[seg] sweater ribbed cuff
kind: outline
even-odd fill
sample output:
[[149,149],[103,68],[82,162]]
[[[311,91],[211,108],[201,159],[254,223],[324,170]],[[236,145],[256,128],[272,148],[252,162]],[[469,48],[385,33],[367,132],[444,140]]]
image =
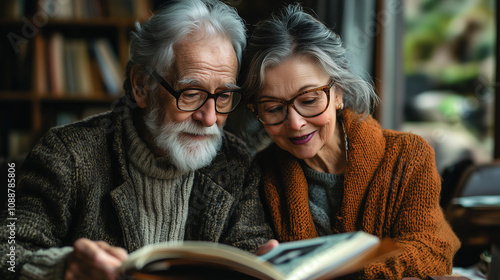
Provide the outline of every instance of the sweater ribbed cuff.
[[35,279],[39,280],[52,279],[64,279],[67,261],[70,253],[74,251],[72,247],[64,247],[62,248],[53,248],[41,250],[37,251],[33,253],[31,262],[25,264],[22,269],[20,279]]

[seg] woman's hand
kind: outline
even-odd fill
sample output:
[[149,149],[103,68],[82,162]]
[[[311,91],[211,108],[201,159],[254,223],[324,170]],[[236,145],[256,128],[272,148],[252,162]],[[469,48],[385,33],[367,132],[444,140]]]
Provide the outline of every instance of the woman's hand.
[[82,279],[117,279],[118,277],[116,270],[128,256],[127,252],[122,248],[114,247],[103,241],[92,241],[85,238],[81,238],[76,240],[73,246],[74,250],[70,256],[69,259],[65,275],[65,280]]
[[269,241],[259,247],[256,253],[257,256],[261,256],[270,251],[274,248],[279,245],[279,243],[278,241],[274,239],[270,239]]

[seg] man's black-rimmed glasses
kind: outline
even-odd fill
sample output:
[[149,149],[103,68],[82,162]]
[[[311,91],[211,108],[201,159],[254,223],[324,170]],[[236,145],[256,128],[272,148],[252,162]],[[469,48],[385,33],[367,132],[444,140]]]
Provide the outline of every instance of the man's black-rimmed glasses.
[[178,109],[182,111],[195,111],[201,108],[209,98],[213,98],[215,102],[215,109],[217,113],[226,114],[233,111],[242,99],[242,92],[234,89],[224,90],[213,94],[203,89],[197,88],[186,88],[176,91],[154,70],[150,72],[156,80],[173,96],[176,98],[176,104]]

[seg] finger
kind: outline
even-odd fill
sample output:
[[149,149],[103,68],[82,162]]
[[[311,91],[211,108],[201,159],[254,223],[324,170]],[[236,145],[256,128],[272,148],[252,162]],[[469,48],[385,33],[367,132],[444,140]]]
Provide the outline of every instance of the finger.
[[87,279],[91,280],[96,279],[109,279],[114,280],[118,279],[118,273],[114,270],[109,270],[96,269],[95,267],[91,267],[75,263],[72,263],[68,265],[65,275],[65,280],[78,280]]
[[128,254],[124,248],[112,246],[111,245],[103,241],[99,241],[97,242],[96,242],[98,246],[109,254],[113,256],[119,260],[122,261],[126,260],[128,258]]
[[64,280],[90,279],[98,279],[98,275],[95,275],[95,269],[93,268],[83,261],[82,261],[77,258],[72,254],[69,259],[67,265]]
[[93,266],[104,269],[109,270],[113,268],[117,267],[121,265],[122,261],[112,255],[111,255],[100,247],[104,245],[99,245],[95,242],[85,238],[81,238],[76,241],[74,245],[74,249],[75,255],[80,261],[85,262]]
[[75,274],[76,274],[76,270],[78,269],[76,263],[69,261],[67,266],[64,278],[66,280],[74,280],[78,279]]
[[76,257],[80,259],[87,258],[94,258],[97,249],[95,245],[94,245],[92,241],[86,238],[81,238],[77,240],[74,242],[73,246],[75,258]]
[[121,266],[121,261],[100,247],[106,247],[105,242],[102,242],[99,246],[98,243],[85,238],[81,238],[74,242],[74,250],[69,259],[66,273],[65,274],[65,279],[117,279],[116,267]]
[[257,252],[256,253],[257,256],[260,256],[266,253],[267,253],[280,244],[279,243],[276,239],[272,239],[270,240],[258,248]]

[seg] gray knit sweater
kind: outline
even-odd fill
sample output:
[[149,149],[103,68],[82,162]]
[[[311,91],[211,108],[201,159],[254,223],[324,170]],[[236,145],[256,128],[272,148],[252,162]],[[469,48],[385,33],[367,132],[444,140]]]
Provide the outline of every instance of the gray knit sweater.
[[[115,110],[71,125],[51,129],[36,145],[25,161],[19,175],[16,188],[15,273],[8,270],[10,246],[8,239],[10,232],[7,227],[0,227],[0,279],[17,279],[24,264],[29,263],[38,266],[56,261],[58,257],[50,258],[38,258],[33,252],[72,245],[76,239],[84,237],[94,240],[103,240],[114,246],[122,247],[131,252],[145,245],[144,234],[140,226],[140,211],[129,172],[124,142],[123,120],[127,118],[124,109],[127,102],[123,100],[115,106]],[[195,172],[189,200],[188,213],[185,223],[184,240],[201,240],[225,243],[253,252],[273,235],[265,220],[257,188],[261,176],[257,167],[251,165],[249,155],[242,142],[227,132],[220,150],[211,165]],[[0,219],[6,221],[7,213],[3,207]]]
[[136,201],[139,212],[139,227],[142,232],[143,240],[145,245],[167,241],[174,241],[183,240],[184,236],[184,231],[188,214],[189,199],[193,185],[194,177],[194,172],[184,172],[176,168],[170,164],[168,158],[155,156],[139,136],[134,126],[131,118],[124,119],[124,125],[126,141],[126,154],[128,162],[128,170],[133,184],[133,190],[136,194]]
[[332,228],[333,222],[329,219],[336,216],[341,203],[343,182],[343,174],[332,174],[319,172],[312,169],[302,161],[300,163],[302,167],[308,184],[309,202],[309,207],[318,235],[321,236],[333,234]]

